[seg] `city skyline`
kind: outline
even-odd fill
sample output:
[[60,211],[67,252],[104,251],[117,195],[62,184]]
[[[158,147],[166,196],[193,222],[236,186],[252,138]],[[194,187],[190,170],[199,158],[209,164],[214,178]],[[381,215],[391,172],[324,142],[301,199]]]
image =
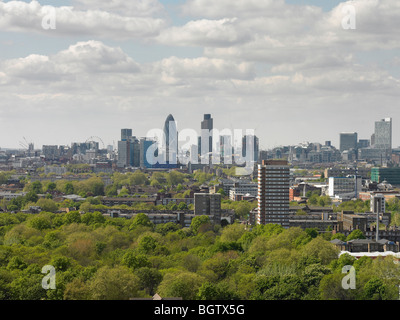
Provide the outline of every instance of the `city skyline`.
[[[327,142],[331,143],[332,146],[341,151],[344,151],[348,149],[341,150],[341,139],[342,135],[355,134],[357,138],[357,142],[366,140],[371,143],[371,140],[375,134],[373,130],[369,136],[361,138],[358,134],[358,130],[353,132],[337,132],[338,139],[329,138],[323,141],[321,140],[299,141],[295,142],[294,140],[290,143],[283,145],[277,145],[267,148],[263,147],[262,138],[258,136],[257,132],[254,132],[255,136],[261,141],[257,150],[269,150],[280,147],[287,146],[293,146],[300,145],[304,143],[319,143],[323,145]],[[108,147],[109,145],[113,146],[114,150],[118,150],[118,144],[120,139],[125,140],[128,136],[132,136],[138,139],[146,138],[155,139],[152,135],[149,136],[137,134],[132,128],[123,128],[125,129],[118,128],[119,132],[113,143],[105,143],[103,138],[98,136],[91,136],[82,140],[71,141],[60,145],[70,146],[74,143],[89,141],[92,137],[94,141],[99,140],[103,144],[104,148]],[[200,143],[201,131],[204,122],[204,118],[200,119],[198,124],[198,128],[181,128],[177,125],[178,121],[175,120],[172,114],[168,114],[167,118],[164,122],[163,125],[158,128],[151,128],[161,130],[165,133],[167,122],[167,120],[172,118],[174,123],[176,123],[176,128],[174,127],[178,134],[181,129],[191,129],[198,132],[199,141],[196,143]],[[27,140],[24,136],[19,142],[19,146],[9,147],[0,147],[0,149],[25,149],[21,146],[24,145],[26,150],[29,143],[34,141]],[[376,119],[372,126],[376,126],[377,123],[390,119],[391,119],[391,125],[393,120],[390,116],[382,119]],[[55,145],[57,144],[46,143],[42,145],[38,145],[34,144],[34,149],[41,149],[43,145]],[[217,126],[213,129],[220,130],[227,129],[231,130],[232,136],[233,138],[234,129],[226,128],[220,128]],[[213,114],[203,114],[204,117],[209,117],[213,120]],[[246,137],[246,129],[242,129],[242,137]],[[182,141],[178,140],[178,147],[180,148]],[[400,146],[392,145],[393,148],[398,148]],[[151,132],[150,128],[146,133]]]
[[335,0],[323,3],[313,0],[296,1],[288,0],[242,2],[238,0],[213,2],[206,0],[169,1],[145,0],[126,2],[116,2],[79,0],[44,1],[0,1],[0,16],[8,17],[0,22],[0,98],[2,102],[0,117],[0,148],[17,148],[24,137],[38,147],[44,144],[65,145],[99,135],[107,145],[117,141],[120,127],[132,128],[136,136],[145,136],[148,128],[159,128],[168,114],[173,114],[179,127],[197,129],[203,113],[213,114],[215,128],[254,129],[260,140],[260,149],[306,141],[312,142],[330,140],[338,147],[339,132],[356,131],[361,139],[370,138],[375,120],[391,116],[393,120],[393,147],[400,145],[400,128],[397,124],[400,75],[398,2],[394,0],[370,1],[352,0],[357,23],[354,29],[343,28],[347,3]]

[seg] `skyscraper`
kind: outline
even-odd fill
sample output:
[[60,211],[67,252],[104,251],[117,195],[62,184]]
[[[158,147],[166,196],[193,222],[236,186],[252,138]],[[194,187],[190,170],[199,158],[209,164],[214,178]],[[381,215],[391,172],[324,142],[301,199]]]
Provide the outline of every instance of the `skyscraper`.
[[355,132],[344,132],[340,133],[340,152],[347,151],[352,149],[355,150],[357,149],[358,139],[358,134]]
[[[212,152],[213,146],[212,148],[212,143],[213,143],[211,131],[213,130],[213,119],[210,114],[204,114],[204,119],[201,123],[202,134],[201,135],[201,141],[204,141],[208,138],[209,143],[208,152]],[[206,153],[206,151],[204,150],[202,151]]]
[[140,149],[139,142],[136,137],[132,136],[132,129],[121,129],[121,141],[118,141],[118,156],[117,167],[128,167],[130,166],[135,167],[139,167],[140,163]]
[[178,135],[177,126],[173,116],[169,114],[165,121],[164,128],[164,133],[165,145],[164,143],[165,149],[164,147],[165,153],[165,159],[167,164],[177,164],[178,146]]
[[258,165],[258,209],[257,224],[266,224],[270,223],[279,224],[286,228],[289,228],[289,203],[290,171],[287,160],[263,160],[261,165]]
[[374,143],[373,147],[377,149],[383,149],[390,153],[392,148],[392,118],[386,118],[375,122]]
[[[259,139],[257,136],[253,135],[244,135],[242,139],[242,157],[247,157],[253,160],[250,160],[256,162],[258,161],[259,147]],[[249,145],[249,149],[253,151],[253,154],[247,154],[247,144]],[[246,141],[249,140],[248,142]]]
[[152,168],[154,164],[154,157],[158,155],[156,151],[155,154],[150,154],[152,153],[147,151],[152,145],[156,143],[157,142],[153,140],[145,137],[140,139],[140,167],[143,168]]
[[126,129],[121,129],[121,141],[123,141],[128,140],[131,136],[132,138],[132,129],[128,129],[124,128]]

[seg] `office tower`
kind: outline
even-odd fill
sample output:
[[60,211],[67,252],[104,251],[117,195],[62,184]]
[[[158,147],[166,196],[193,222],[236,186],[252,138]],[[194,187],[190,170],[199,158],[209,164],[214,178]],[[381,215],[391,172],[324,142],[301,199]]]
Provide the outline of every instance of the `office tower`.
[[233,162],[233,149],[231,139],[233,138],[229,135],[221,135],[220,138],[220,162],[224,164],[232,164]]
[[148,151],[148,150],[152,145],[156,143],[157,142],[153,140],[146,137],[140,139],[140,167],[143,168],[152,168],[155,163],[155,158],[158,154],[157,150],[155,150],[155,152]]
[[139,167],[140,163],[140,148],[138,139],[132,135],[132,129],[121,129],[121,141],[118,141],[118,154],[117,167]]
[[331,141],[325,141],[325,146],[326,146],[330,147],[331,145]]
[[195,215],[209,215],[214,216],[214,222],[220,222],[221,218],[221,194],[217,193],[213,194],[207,193],[194,193],[194,211]]
[[271,223],[275,224],[279,224],[286,228],[289,228],[289,203],[290,171],[287,160],[263,160],[262,164],[258,165],[258,205],[257,224],[267,224]]
[[[244,135],[242,139],[242,157],[248,157],[248,158],[252,157],[251,161],[257,162],[258,161],[259,149],[259,139],[257,136],[253,135]],[[254,151],[252,155],[248,154],[247,153],[247,144],[249,144],[249,149]],[[248,142],[246,141],[249,140]]]
[[366,139],[360,139],[358,143],[358,149],[367,148],[370,146],[370,140]]
[[132,129],[121,129],[121,141],[128,140],[131,136],[132,138]]
[[164,147],[165,155],[165,159],[167,164],[177,164],[178,148],[178,134],[176,122],[171,114],[170,113],[165,121],[164,128],[165,149]]
[[117,166],[122,168],[125,167],[130,166],[131,160],[130,160],[133,154],[133,149],[131,149],[131,144],[129,140],[125,140],[121,141],[118,141],[118,155]]
[[358,139],[357,134],[356,132],[344,132],[340,133],[340,152],[351,150],[351,149],[356,150],[357,148]]
[[131,162],[133,167],[139,167],[140,165],[140,144],[139,140],[135,137],[132,137],[131,142],[131,148],[133,148],[132,162],[131,160]]
[[386,150],[388,154],[391,153],[392,145],[392,118],[386,118],[375,122],[374,143],[374,144],[373,148]]
[[390,184],[394,186],[400,186],[400,168],[398,167],[387,167],[389,168],[381,167],[375,167],[371,168],[371,181],[379,183],[381,183],[385,181]]
[[[204,114],[204,119],[201,123],[201,127],[202,131],[201,135],[200,144],[201,146],[201,141],[204,141],[208,138],[209,141],[208,152],[212,152],[212,144],[213,142],[212,137],[213,123],[213,119],[210,114]],[[206,153],[206,151],[204,150],[202,151]]]

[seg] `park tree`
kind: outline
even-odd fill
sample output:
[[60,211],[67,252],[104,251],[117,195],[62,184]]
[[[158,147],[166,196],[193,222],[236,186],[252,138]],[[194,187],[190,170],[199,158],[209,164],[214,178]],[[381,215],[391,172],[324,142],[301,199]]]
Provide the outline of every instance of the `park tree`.
[[141,268],[135,270],[134,274],[138,277],[139,281],[139,285],[141,290],[145,290],[146,294],[153,296],[156,292],[154,291],[161,282],[163,277],[161,273],[161,272],[154,268],[145,267],[141,267]]
[[196,296],[200,287],[203,283],[205,279],[201,276],[195,273],[187,272],[178,272],[174,273],[167,273],[158,287],[157,291],[161,296],[166,298],[175,297],[181,298],[185,300],[192,300],[196,299]]
[[58,207],[56,202],[51,199],[46,199],[42,198],[38,200],[37,199],[36,205],[40,207],[42,210],[43,211],[50,212],[54,212],[58,210]]
[[153,224],[145,213],[138,213],[132,221],[129,227],[130,231],[131,230],[139,226],[149,227],[153,229],[154,228],[154,224]]
[[198,232],[201,226],[206,224],[210,224],[210,219],[208,216],[204,215],[198,215],[200,216],[196,216],[192,219],[190,227],[193,232],[196,233]]
[[145,254],[141,254],[130,250],[123,255],[122,260],[122,264],[133,270],[146,267],[151,267],[151,264]]
[[100,268],[89,282],[89,286],[92,299],[97,300],[128,300],[131,298],[140,297],[139,291],[140,281],[137,276],[132,273],[126,267],[120,266],[111,267],[105,266]]
[[364,239],[366,238],[363,233],[360,229],[356,229],[354,230],[347,236],[346,241],[348,241],[358,239]]

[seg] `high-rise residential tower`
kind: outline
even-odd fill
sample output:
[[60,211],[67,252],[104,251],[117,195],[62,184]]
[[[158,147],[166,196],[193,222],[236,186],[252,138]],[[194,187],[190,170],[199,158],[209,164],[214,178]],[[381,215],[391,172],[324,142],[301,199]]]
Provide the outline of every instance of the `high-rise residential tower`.
[[257,224],[267,224],[271,223],[275,224],[279,224],[286,228],[289,228],[289,198],[290,176],[290,169],[286,160],[263,160],[262,164],[258,165],[258,209]]

